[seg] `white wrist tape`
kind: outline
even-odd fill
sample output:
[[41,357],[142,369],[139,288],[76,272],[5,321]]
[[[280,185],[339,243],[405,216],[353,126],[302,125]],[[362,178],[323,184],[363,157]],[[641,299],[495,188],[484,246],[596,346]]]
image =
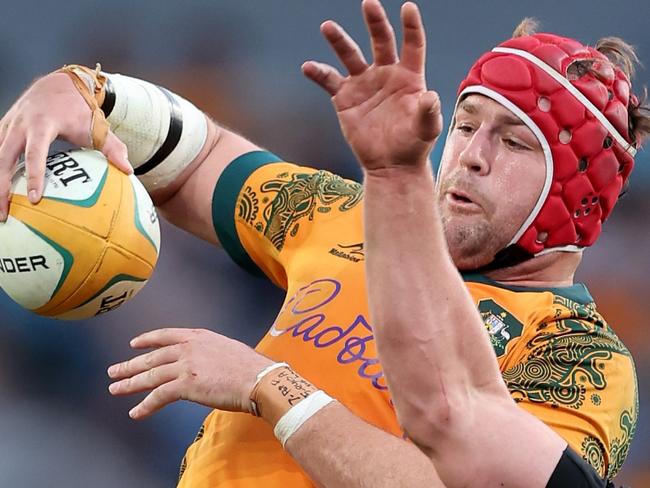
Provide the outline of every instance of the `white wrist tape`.
[[129,159],[133,166],[136,174],[149,191],[166,187],[195,159],[205,143],[207,136],[207,123],[205,115],[187,100],[163,88],[142,80],[118,74],[102,73],[108,78],[104,102],[102,108],[113,132],[128,147]]
[[320,389],[306,398],[293,407],[282,416],[274,428],[274,433],[276,437],[281,443],[283,448],[290,437],[311,417],[327,405],[335,400]]
[[[283,362],[277,362],[265,368],[257,374],[256,380],[251,391],[254,391],[259,383],[267,374],[276,369],[286,367],[291,367],[287,363]],[[257,405],[254,401],[251,400],[251,411],[254,416],[259,416]]]
[[253,387],[253,389],[254,389],[264,376],[265,376],[272,371],[279,368],[286,367],[290,368],[290,367],[287,363],[283,362],[278,362],[272,364],[265,368],[257,374],[256,381]]

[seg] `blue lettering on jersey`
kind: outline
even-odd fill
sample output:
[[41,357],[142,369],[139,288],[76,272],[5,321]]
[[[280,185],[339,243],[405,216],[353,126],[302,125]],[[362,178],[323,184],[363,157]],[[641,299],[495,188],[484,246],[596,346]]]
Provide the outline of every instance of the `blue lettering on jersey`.
[[325,306],[337,298],[341,291],[342,285],[339,281],[329,278],[316,280],[298,290],[284,305],[278,316],[283,317],[287,314],[295,320],[291,325],[279,327],[276,321],[269,331],[270,335],[276,337],[289,333],[294,337],[298,338],[319,348],[338,347],[337,361],[342,365],[353,364],[358,365],[357,373],[363,378],[370,380],[373,386],[380,390],[387,390],[383,372],[377,358],[367,353],[368,346],[374,339],[371,326],[363,315],[358,314],[348,326],[342,326],[334,324],[323,327],[327,322],[327,317],[323,311]]

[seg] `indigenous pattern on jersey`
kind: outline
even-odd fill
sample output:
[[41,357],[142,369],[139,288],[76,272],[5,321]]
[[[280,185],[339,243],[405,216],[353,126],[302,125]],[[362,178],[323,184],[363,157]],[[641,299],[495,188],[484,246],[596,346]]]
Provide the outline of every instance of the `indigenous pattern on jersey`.
[[[264,274],[287,292],[283,308],[256,350],[276,360],[288,362],[300,374],[329,393],[362,419],[396,435],[402,435],[388,394],[385,379],[378,360],[368,314],[365,283],[361,185],[326,172],[282,162],[272,154],[260,151],[247,154],[230,163],[216,186],[213,204],[214,225],[221,243],[237,263],[255,273]],[[518,404],[555,430],[605,477],[613,478],[623,462],[635,428],[638,408],[634,367],[630,354],[598,313],[584,285],[555,289],[509,288],[476,274],[464,277],[479,310],[508,388]],[[242,413],[214,411],[209,415],[183,461],[179,486],[183,488],[216,487],[253,487],[278,488],[315,486],[282,448],[265,421]]]

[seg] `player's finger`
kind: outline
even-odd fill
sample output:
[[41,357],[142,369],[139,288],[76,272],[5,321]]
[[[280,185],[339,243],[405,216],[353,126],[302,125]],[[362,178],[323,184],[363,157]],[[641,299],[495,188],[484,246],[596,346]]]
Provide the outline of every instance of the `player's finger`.
[[9,124],[8,120],[9,114],[8,114],[1,120],[0,121],[0,146],[2,145],[6,136],[8,132]]
[[302,66],[302,71],[305,76],[320,86],[333,97],[337,94],[345,78],[340,74],[336,68],[326,64],[313,61],[307,61]]
[[182,395],[183,382],[179,379],[177,379],[157,387],[141,402],[129,411],[129,416],[134,419],[143,419],[154,413],[167,405],[183,398]]
[[12,170],[4,167],[0,167],[0,223],[4,223],[8,217],[8,211],[9,199],[11,188],[11,184]]
[[128,151],[126,145],[111,131],[109,131],[101,151],[107,158],[110,162],[123,172],[127,174],[133,174],[133,169],[128,159]]
[[418,107],[418,115],[415,128],[418,138],[426,142],[431,142],[439,136],[442,130],[442,124],[441,105],[439,95],[434,91],[430,91],[423,93],[420,97]]
[[401,63],[407,68],[418,73],[424,73],[426,48],[426,38],[423,24],[419,10],[416,4],[408,2],[402,6],[401,15],[403,30],[403,41],[401,55]]
[[42,197],[45,173],[47,155],[51,144],[55,138],[54,132],[49,127],[36,130],[28,135],[25,147],[24,156],[27,181],[27,186],[28,198],[31,203],[37,203]]
[[362,9],[364,17],[370,36],[374,59],[374,63],[378,65],[385,65],[397,62],[397,52],[395,35],[382,4],[377,0],[364,0],[362,4]]
[[9,133],[0,147],[0,221],[5,222],[8,214],[9,196],[11,189],[11,179],[17,161],[24,148],[24,139],[22,135],[18,136],[14,134]]
[[195,329],[179,328],[164,328],[146,332],[136,337],[130,341],[130,346],[135,349],[156,348],[172,345],[188,341],[196,331]]
[[359,75],[369,67],[363,55],[361,50],[357,44],[347,33],[343,28],[336,23],[330,20],[325,22],[321,26],[321,31],[332,47],[339,59],[351,75]]
[[177,344],[160,348],[133,358],[127,361],[115,364],[109,367],[107,371],[109,377],[116,380],[133,376],[156,367],[176,361],[180,357],[181,351],[180,345]]
[[159,386],[169,382],[178,377],[179,368],[177,362],[156,367],[140,373],[131,377],[120,380],[109,385],[109,392],[113,395],[119,396],[139,393],[157,388]]

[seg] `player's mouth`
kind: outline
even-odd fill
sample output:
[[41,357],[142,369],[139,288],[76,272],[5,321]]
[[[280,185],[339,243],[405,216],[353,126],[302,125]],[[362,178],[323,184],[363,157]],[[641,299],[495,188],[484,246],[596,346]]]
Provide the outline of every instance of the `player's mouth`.
[[482,211],[481,205],[474,200],[467,192],[452,187],[445,193],[445,199],[451,210],[457,211],[463,213],[473,213]]

